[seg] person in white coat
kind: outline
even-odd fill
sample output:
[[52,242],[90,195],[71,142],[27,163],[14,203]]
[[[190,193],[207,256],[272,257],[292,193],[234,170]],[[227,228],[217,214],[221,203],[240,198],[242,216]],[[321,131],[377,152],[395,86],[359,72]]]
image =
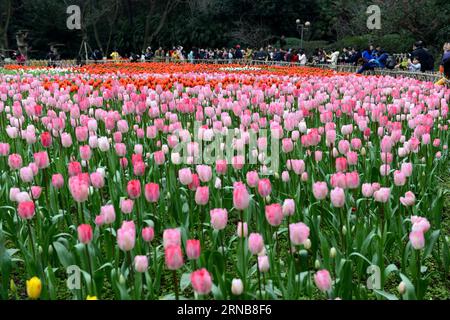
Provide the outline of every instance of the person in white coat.
[[301,50],[298,55],[299,55],[299,64],[303,66],[306,65],[307,61],[307,58],[305,52],[302,50]]

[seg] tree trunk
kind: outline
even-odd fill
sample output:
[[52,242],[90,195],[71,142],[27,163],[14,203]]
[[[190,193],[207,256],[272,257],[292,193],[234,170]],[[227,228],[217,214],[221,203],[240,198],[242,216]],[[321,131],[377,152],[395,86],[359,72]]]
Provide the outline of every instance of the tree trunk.
[[8,30],[11,17],[12,13],[12,1],[10,0],[6,0],[5,8],[5,12],[4,10],[6,16],[4,26],[0,26],[1,30],[2,30],[1,35],[3,39],[2,44],[4,47],[4,49],[8,49],[9,48],[8,37]]

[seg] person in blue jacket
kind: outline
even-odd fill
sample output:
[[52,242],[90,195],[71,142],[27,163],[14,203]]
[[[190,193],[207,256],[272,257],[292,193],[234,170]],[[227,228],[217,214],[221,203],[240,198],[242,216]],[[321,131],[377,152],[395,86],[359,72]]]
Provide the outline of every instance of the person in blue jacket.
[[[376,68],[385,68],[386,62],[387,59],[389,55],[386,53],[382,53],[379,57],[375,59],[372,57],[368,62],[364,63],[357,73],[360,74],[367,70],[372,70]],[[364,54],[363,52],[363,56],[364,58]]]

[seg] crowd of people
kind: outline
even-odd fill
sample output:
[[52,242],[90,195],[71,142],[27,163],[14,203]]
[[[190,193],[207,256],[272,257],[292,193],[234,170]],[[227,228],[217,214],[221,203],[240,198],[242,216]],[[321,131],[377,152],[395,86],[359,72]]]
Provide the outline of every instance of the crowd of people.
[[[271,46],[263,47],[255,49],[249,47],[243,48],[239,45],[229,48],[222,47],[222,49],[200,48],[194,47],[187,51],[181,46],[172,47],[172,49],[164,49],[160,47],[154,51],[151,46],[140,54],[132,53],[121,57],[116,49],[110,55],[111,59],[116,60],[127,59],[131,61],[162,61],[168,59],[172,61],[185,61],[193,63],[208,60],[216,60],[225,63],[231,63],[236,60],[251,61],[268,61],[283,62],[298,63],[302,65],[307,65],[308,61],[305,51],[301,49],[291,49],[285,50]],[[93,56],[93,60],[98,60]]]
[[[327,50],[320,48],[316,49],[312,54],[307,55],[304,49],[285,49],[272,46],[262,47],[255,49],[248,47],[242,49],[240,45],[230,48],[215,49],[194,47],[188,50],[181,46],[175,46],[170,49],[158,48],[154,50],[150,46],[139,54],[133,53],[121,55],[116,48],[108,57],[98,49],[91,52],[89,59],[96,61],[101,61],[109,58],[116,61],[127,60],[132,62],[145,61],[184,61],[192,63],[202,62],[213,60],[218,63],[249,62],[257,61],[261,62],[292,63],[303,65],[329,64],[333,65],[344,64],[357,66],[359,74],[380,68],[404,70],[415,72],[426,72],[435,70],[435,59],[421,40],[413,44],[412,53],[394,56],[387,52],[380,46],[371,45],[362,50],[351,47],[346,47],[341,50]],[[443,48],[443,54],[439,66],[441,73],[445,74],[447,79],[450,78],[449,72],[450,54],[450,43],[446,43]],[[52,48],[46,56],[50,66],[55,66],[61,56]],[[13,56],[17,63],[25,64],[25,57],[18,53]],[[77,64],[82,64],[84,59],[78,55]]]

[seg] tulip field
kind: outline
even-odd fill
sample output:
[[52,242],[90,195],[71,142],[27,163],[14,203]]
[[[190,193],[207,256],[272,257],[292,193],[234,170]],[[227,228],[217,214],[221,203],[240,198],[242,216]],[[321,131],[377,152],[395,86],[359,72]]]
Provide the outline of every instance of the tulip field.
[[12,66],[0,70],[0,299],[153,300],[165,299],[190,300],[284,300],[337,299],[347,300],[450,299],[449,125],[450,89],[414,79],[356,75],[305,67],[258,66],[247,68],[232,65],[136,63],[95,65],[66,69],[53,69]]

